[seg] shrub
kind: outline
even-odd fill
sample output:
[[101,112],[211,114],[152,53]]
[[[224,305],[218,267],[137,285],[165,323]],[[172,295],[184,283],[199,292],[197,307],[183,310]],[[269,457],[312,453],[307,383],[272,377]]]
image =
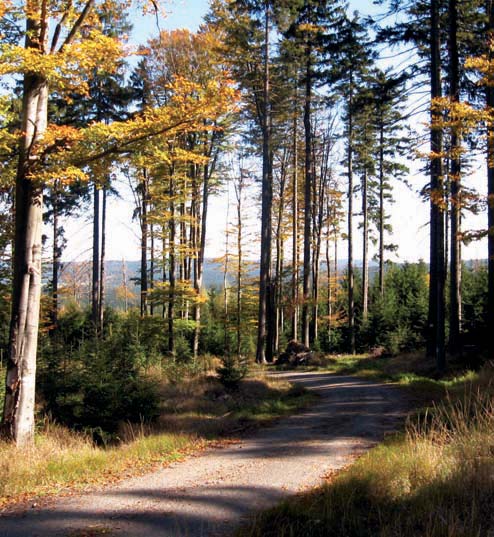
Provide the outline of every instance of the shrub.
[[241,356],[240,358],[232,355],[228,355],[222,358],[222,366],[217,369],[220,382],[228,389],[233,389],[237,388],[240,382],[245,376],[247,373],[247,363]]

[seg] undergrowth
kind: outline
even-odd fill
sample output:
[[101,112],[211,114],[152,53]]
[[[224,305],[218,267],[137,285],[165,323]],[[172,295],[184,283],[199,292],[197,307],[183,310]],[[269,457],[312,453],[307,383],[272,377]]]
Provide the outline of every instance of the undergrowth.
[[476,379],[463,384],[463,394],[450,395],[427,411],[413,417],[408,424],[405,434],[389,439],[362,457],[354,464],[321,487],[302,495],[260,515],[252,526],[244,528],[239,534],[243,537],[319,537],[330,535],[334,537],[447,537],[465,537],[494,535],[494,392],[492,367],[486,367]]

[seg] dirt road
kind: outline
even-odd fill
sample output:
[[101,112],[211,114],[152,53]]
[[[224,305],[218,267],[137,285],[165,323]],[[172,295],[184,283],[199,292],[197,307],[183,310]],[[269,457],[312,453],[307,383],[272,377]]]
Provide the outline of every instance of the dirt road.
[[348,463],[352,457],[381,439],[385,431],[395,429],[402,419],[405,410],[400,391],[394,387],[344,376],[337,376],[321,373],[281,373],[288,380],[300,383],[321,395],[313,406],[297,414],[278,421],[274,426],[260,430],[238,443],[222,448],[215,448],[154,473],[124,481],[118,484],[90,494],[60,499],[49,507],[33,508],[26,512],[0,517],[0,537],[35,537],[114,535],[148,537],[201,537],[233,534],[231,529],[252,512],[272,505],[287,496],[319,483],[325,474]]

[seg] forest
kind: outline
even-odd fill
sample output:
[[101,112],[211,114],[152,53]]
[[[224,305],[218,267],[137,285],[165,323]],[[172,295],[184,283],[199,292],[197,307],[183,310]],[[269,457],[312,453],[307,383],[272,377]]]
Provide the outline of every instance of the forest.
[[[0,0],[0,375],[6,379],[0,390],[1,436],[6,446],[30,447],[46,419],[101,446],[114,446],[122,440],[122,422],[151,428],[161,419],[163,383],[177,386],[211,374],[226,391],[223,402],[242,393],[252,371],[280,368],[288,346],[298,345],[309,356],[307,365],[322,368],[362,356],[387,363],[417,355],[433,382],[449,382],[454,371],[477,371],[494,358],[489,326],[494,326],[494,8],[493,0],[379,0],[349,4],[343,0],[212,0],[198,30],[160,28],[163,7],[153,1],[135,6],[120,0]],[[125,261],[107,259],[108,246],[120,240],[118,230],[108,225],[108,204],[130,193],[133,208],[127,222],[138,226],[140,258],[131,271]],[[404,243],[390,216],[417,196],[427,208],[428,258],[407,261],[419,245]],[[72,238],[65,228],[79,218],[90,218],[92,231],[86,246],[91,258],[83,262],[68,262],[65,252]],[[152,38],[138,43],[132,27],[140,16],[156,27]],[[482,257],[468,260],[462,253],[473,242],[482,246]],[[223,233],[210,234],[212,217],[224,222]],[[223,201],[224,215],[211,214],[214,199]],[[211,259],[210,242],[222,253]],[[482,227],[470,227],[472,214]]]

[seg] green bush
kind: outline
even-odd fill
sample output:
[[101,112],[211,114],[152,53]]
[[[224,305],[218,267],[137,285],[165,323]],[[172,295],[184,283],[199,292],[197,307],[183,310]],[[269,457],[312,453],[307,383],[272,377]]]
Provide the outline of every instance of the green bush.
[[245,376],[247,373],[247,364],[244,359],[231,355],[227,355],[222,358],[222,366],[217,369],[218,376],[221,383],[228,389],[233,389],[237,388],[240,382]]
[[159,402],[157,387],[144,373],[152,355],[159,350],[159,336],[151,337],[153,332],[149,327],[149,323],[140,323],[136,315],[109,315],[110,324],[106,326],[102,337],[98,339],[92,335],[91,324],[87,313],[73,309],[60,317],[58,330],[41,339],[38,392],[45,411],[57,421],[75,429],[91,432],[96,440],[102,442],[115,438],[121,421],[137,422],[151,421],[157,417]]

